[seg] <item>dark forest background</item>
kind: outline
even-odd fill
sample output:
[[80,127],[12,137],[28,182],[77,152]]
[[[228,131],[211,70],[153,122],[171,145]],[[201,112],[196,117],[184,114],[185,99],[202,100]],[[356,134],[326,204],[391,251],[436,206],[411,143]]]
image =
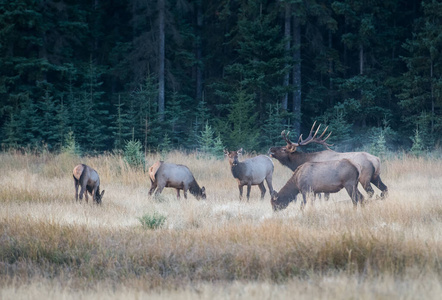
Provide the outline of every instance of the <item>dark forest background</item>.
[[442,122],[442,2],[434,0],[342,0],[338,1],[304,0],[256,1],[246,0],[86,0],[0,0],[0,143],[3,148],[44,147],[52,151],[58,151],[74,140],[83,151],[90,153],[123,149],[128,141],[138,141],[147,152],[165,149],[200,150],[226,147],[262,151],[273,145],[283,143],[280,134],[283,129],[291,130],[294,141],[300,133],[307,134],[314,121],[328,125],[333,132],[329,140],[339,150],[364,149],[374,152],[387,150],[440,150]]

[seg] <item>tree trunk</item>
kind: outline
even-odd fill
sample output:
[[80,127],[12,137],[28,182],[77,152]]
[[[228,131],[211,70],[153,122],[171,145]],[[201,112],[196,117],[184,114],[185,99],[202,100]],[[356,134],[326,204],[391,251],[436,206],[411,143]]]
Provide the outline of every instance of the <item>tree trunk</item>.
[[[330,56],[329,59],[329,68],[328,72],[329,78],[329,106],[333,106],[334,104],[333,85],[332,77],[333,73],[333,60],[331,56]],[[330,29],[328,32],[328,45],[330,53],[330,55],[331,55],[332,47],[333,47],[332,40],[332,32]]]
[[202,101],[203,89],[203,73],[202,50],[202,35],[201,30],[203,26],[203,18],[202,5],[202,1],[196,1],[197,9],[197,25],[196,56],[196,99],[198,102]]
[[434,63],[435,62],[431,61],[430,79],[431,85],[431,134],[435,133],[434,132],[434,128],[435,110],[435,101],[434,92],[433,73]]
[[158,10],[159,14],[158,18],[159,26],[159,53],[158,62],[159,66],[158,75],[159,84],[158,89],[159,89],[158,94],[158,106],[159,120],[162,121],[164,120],[165,100],[165,0],[158,0]]
[[293,97],[293,111],[295,118],[293,124],[294,130],[299,136],[301,129],[301,25],[298,17],[294,14],[293,21],[293,44],[294,52],[293,57],[294,61],[293,74],[293,86],[294,90]]
[[360,75],[363,75],[364,67],[364,60],[363,62],[364,54],[364,49],[362,44],[360,44],[359,51],[359,57],[360,63],[359,61],[360,71]]
[[[289,3],[285,3],[285,30],[284,35],[286,40],[285,49],[288,56],[290,50],[291,28],[291,4]],[[283,97],[282,101],[281,106],[282,109],[287,110],[288,108],[288,90],[290,74],[289,70],[288,69],[284,77],[283,85],[286,90]]]

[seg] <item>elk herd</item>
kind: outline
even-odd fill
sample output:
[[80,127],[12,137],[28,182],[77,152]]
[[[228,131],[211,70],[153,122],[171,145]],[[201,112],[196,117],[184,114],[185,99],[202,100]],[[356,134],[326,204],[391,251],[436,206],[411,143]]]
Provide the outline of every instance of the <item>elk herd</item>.
[[[357,188],[359,182],[370,198],[375,194],[371,184],[375,185],[381,192],[381,199],[388,195],[388,188],[382,181],[380,175],[380,158],[365,152],[346,152],[342,153],[331,150],[327,141],[331,133],[324,138],[328,127],[325,128],[321,135],[317,136],[321,125],[315,130],[315,121],[308,136],[305,140],[300,134],[298,141],[294,144],[289,138],[289,132],[282,131],[281,135],[287,146],[269,148],[268,155],[259,155],[239,162],[239,158],[242,154],[243,148],[236,151],[223,150],[229,162],[232,175],[237,180],[240,200],[243,195],[243,187],[247,186],[247,200],[249,200],[252,185],[258,185],[263,200],[266,192],[264,181],[266,182],[271,198],[270,202],[274,211],[285,209],[291,202],[296,201],[298,193],[302,195],[301,209],[305,206],[308,194],[315,196],[322,193],[327,201],[330,193],[336,193],[345,188],[355,208],[358,203],[363,204],[364,198]],[[151,183],[149,194],[159,195],[165,187],[176,189],[178,200],[182,189],[186,200],[188,191],[197,199],[206,199],[206,192],[205,187],[200,187],[192,173],[187,166],[160,161],[156,161],[148,170]],[[100,194],[100,179],[96,170],[84,164],[79,164],[73,170],[73,174],[75,189],[75,199],[81,201],[84,195],[87,203],[89,192],[96,204],[101,204],[104,193],[104,189]],[[274,158],[293,171],[292,176],[279,191],[273,190],[272,179],[275,165],[270,157]],[[323,151],[307,153],[296,150],[311,143],[319,144],[325,147]],[[78,193],[78,187],[81,186],[80,197]]]

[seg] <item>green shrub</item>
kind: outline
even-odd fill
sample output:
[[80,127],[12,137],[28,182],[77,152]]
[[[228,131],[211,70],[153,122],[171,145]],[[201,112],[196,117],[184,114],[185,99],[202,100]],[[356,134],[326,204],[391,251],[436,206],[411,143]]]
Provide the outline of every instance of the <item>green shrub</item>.
[[147,214],[143,215],[142,217],[138,218],[142,225],[144,229],[156,229],[162,227],[166,220],[166,217],[155,212],[153,215]]
[[413,142],[412,146],[410,150],[411,154],[412,154],[417,157],[421,156],[423,155],[425,151],[423,142],[419,129],[417,129],[416,128],[414,137],[411,138]]
[[124,150],[124,158],[128,165],[132,167],[139,168],[141,168],[144,172],[145,168],[145,158],[140,141],[136,140],[129,140],[131,141],[127,141]]
[[64,153],[75,156],[81,156],[82,152],[79,145],[76,143],[74,133],[71,131],[70,131],[66,134],[64,144],[62,147],[61,152]]

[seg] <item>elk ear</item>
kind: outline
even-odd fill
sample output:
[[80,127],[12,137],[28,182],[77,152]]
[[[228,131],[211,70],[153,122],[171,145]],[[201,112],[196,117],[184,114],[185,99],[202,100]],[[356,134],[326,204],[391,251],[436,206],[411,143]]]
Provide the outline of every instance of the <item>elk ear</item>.
[[287,145],[286,150],[287,148],[288,152],[292,153],[296,151],[297,147],[298,146],[292,145]]
[[271,194],[271,198],[272,200],[276,200],[278,198],[278,194],[274,189]]
[[226,149],[224,149],[224,153],[227,157],[229,155],[229,151]]
[[105,192],[105,190],[104,189],[101,193],[100,198],[101,200]]
[[242,154],[243,150],[243,148],[240,148],[237,152],[238,154]]

